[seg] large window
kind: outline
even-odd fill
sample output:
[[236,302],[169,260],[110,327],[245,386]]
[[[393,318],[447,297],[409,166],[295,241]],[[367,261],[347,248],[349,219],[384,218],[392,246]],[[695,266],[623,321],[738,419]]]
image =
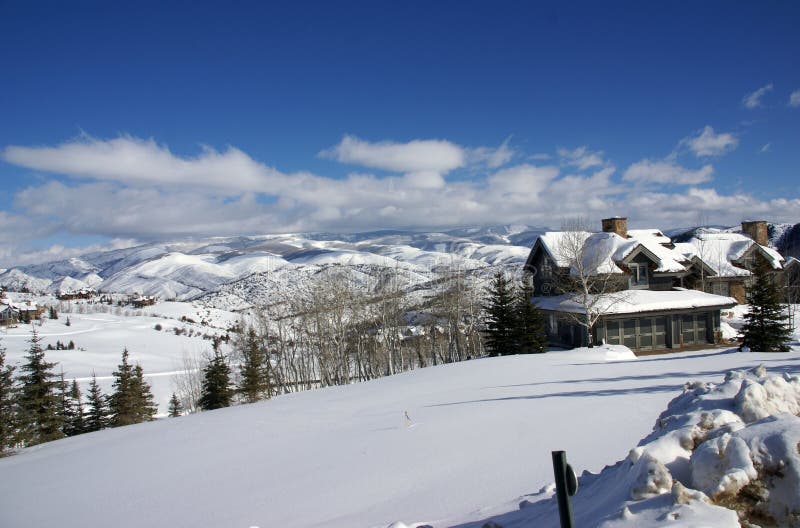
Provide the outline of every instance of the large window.
[[646,288],[648,285],[648,265],[643,263],[632,263],[629,267],[631,271],[630,286],[632,288]]

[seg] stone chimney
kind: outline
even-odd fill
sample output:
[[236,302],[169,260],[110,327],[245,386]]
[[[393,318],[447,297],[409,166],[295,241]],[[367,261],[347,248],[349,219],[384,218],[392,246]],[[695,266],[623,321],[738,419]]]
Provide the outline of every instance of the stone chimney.
[[742,221],[742,232],[759,244],[763,246],[768,246],[768,236],[767,221]]
[[602,228],[603,232],[611,233],[612,232],[617,234],[623,238],[628,238],[627,229],[627,218],[623,217],[615,217],[611,218],[602,219]]

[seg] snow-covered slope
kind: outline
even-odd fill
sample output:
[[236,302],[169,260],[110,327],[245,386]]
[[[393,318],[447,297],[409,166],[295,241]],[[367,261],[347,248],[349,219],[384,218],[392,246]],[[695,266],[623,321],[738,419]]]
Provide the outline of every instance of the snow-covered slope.
[[[31,448],[0,462],[0,526],[37,526],[84,527],[106,522],[118,527],[163,526],[208,526],[385,527],[398,520],[410,526],[480,526],[495,515],[517,513],[521,501],[543,498],[535,491],[553,481],[550,451],[563,448],[576,471],[599,472],[607,463],[627,458],[629,450],[652,431],[653,422],[689,379],[718,383],[729,369],[752,368],[765,361],[775,372],[799,373],[799,351],[779,355],[712,350],[635,359],[623,349],[594,348],[538,355],[489,358],[417,370],[365,383],[282,396],[266,402],[83,435]],[[535,526],[558,526],[554,516],[539,517]]]
[[[219,291],[222,286],[255,276],[270,281],[273,271],[286,278],[291,270],[307,269],[313,274],[328,266],[391,268],[422,274],[439,268],[454,267],[463,270],[477,270],[491,266],[519,268],[527,256],[530,243],[539,231],[523,226],[502,227],[459,229],[442,232],[420,232],[386,231],[350,234],[296,234],[217,238],[169,243],[153,243],[130,248],[88,254],[81,257],[11,269],[0,274],[0,285],[12,291],[60,292],[68,285],[79,287],[92,286],[103,292],[154,295],[164,299],[188,300]],[[220,298],[229,296],[229,292],[221,292]]]

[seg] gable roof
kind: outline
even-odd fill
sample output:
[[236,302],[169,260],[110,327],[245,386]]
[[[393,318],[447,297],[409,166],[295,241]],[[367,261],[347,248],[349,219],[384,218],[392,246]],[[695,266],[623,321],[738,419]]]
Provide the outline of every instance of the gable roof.
[[568,237],[579,237],[583,239],[582,266],[593,274],[622,274],[626,272],[620,267],[626,265],[638,254],[643,253],[656,264],[656,273],[684,273],[691,263],[689,258],[672,248],[671,240],[659,230],[653,229],[629,230],[629,238],[624,238],[615,233],[607,232],[592,233],[588,232],[548,232],[540,235],[532,251],[536,250],[536,244],[540,244],[557,266],[563,268],[570,267],[570,258],[558,249],[570,243]]
[[749,271],[742,267],[744,257],[755,251],[762,255],[773,269],[782,269],[783,257],[774,249],[760,245],[747,236],[739,233],[725,232],[702,232],[696,234],[688,242],[675,244],[677,251],[689,258],[696,256],[700,258],[712,268],[718,276],[727,277],[739,277],[752,275]]

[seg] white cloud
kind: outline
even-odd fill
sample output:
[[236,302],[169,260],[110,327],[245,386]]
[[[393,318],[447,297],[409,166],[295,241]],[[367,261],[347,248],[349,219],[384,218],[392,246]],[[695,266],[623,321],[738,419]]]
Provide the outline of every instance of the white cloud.
[[696,156],[700,157],[717,156],[733,150],[737,147],[739,139],[731,133],[716,133],[712,127],[707,125],[695,136],[688,137],[681,140],[680,145],[684,145],[692,151]]
[[[679,166],[672,160],[642,160],[631,165],[620,177],[600,153],[577,149],[561,156],[580,171],[577,175],[566,170],[567,163],[542,165],[523,163],[474,173],[472,178],[444,179],[448,165],[438,161],[416,165],[393,161],[397,174],[383,177],[355,172],[344,178],[331,178],[304,172],[285,174],[232,147],[222,152],[206,149],[194,157],[180,157],[152,141],[125,137],[109,141],[83,140],[46,148],[10,147],[4,151],[4,158],[23,167],[54,172],[68,177],[62,181],[50,179],[17,192],[13,212],[0,210],[0,259],[23,258],[15,245],[59,233],[143,240],[212,235],[228,235],[327,230],[354,231],[384,228],[437,228],[449,226],[512,223],[557,227],[563,218],[580,214],[594,219],[619,213],[648,226],[669,227],[696,218],[696,210],[705,211],[716,223],[738,222],[742,211],[779,220],[792,220],[800,206],[797,200],[760,201],[746,194],[725,195],[710,187],[665,192],[675,184],[695,186],[710,181],[713,171],[711,164],[695,170]],[[462,169],[490,166],[491,155],[463,162]]]
[[769,142],[765,144],[760,148],[759,153],[765,153],[771,151],[771,143]]
[[571,150],[563,148],[558,149],[558,155],[562,158],[562,162],[570,166],[574,166],[581,170],[585,170],[592,167],[604,166],[603,153],[602,151],[591,152],[585,145]]
[[793,91],[790,95],[788,105],[795,108],[800,107],[800,89]]
[[754,109],[762,106],[762,102],[761,99],[769,92],[773,90],[773,83],[768,84],[763,86],[753,92],[746,95],[742,98],[742,103],[746,108],[750,109]]
[[429,172],[446,173],[464,166],[466,162],[466,153],[462,147],[445,140],[415,140],[403,143],[389,141],[369,142],[346,134],[338,145],[320,152],[320,156],[351,164],[394,172],[406,173]]
[[678,165],[672,161],[656,161],[644,159],[629,166],[623,174],[623,180],[632,182],[643,183],[666,184],[694,185],[712,180],[713,168],[709,163],[696,171]]
[[138,139],[127,135],[109,140],[100,140],[86,137],[53,147],[35,147],[7,146],[1,154],[7,162],[27,168],[101,180],[117,181],[126,184],[148,184],[209,187],[222,191],[239,192],[243,190],[260,191],[286,177],[274,169],[257,162],[239,149],[228,147],[223,153],[205,146],[199,156],[189,158],[176,156],[165,146],[159,145],[152,139]]

